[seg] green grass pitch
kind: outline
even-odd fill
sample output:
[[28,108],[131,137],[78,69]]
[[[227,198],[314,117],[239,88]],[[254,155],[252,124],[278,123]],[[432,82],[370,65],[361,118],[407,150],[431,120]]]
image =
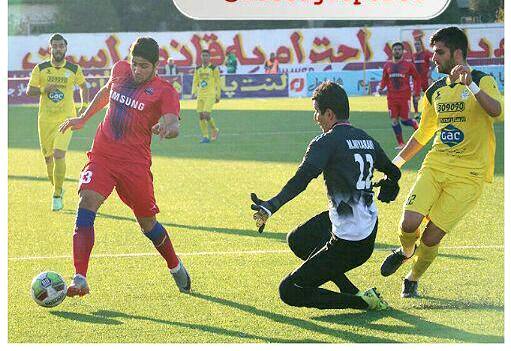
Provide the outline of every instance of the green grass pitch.
[[[65,209],[59,213],[50,212],[51,191],[38,145],[35,107],[8,107],[8,341],[12,343],[281,343],[387,343],[391,342],[438,343],[500,343],[504,341],[504,229],[503,124],[495,125],[497,139],[496,180],[486,186],[478,205],[444,240],[438,258],[420,282],[419,289],[424,298],[408,300],[399,298],[402,277],[408,272],[403,267],[393,276],[384,279],[379,273],[379,264],[398,241],[396,230],[403,202],[414,180],[424,153],[406,165],[398,200],[391,204],[379,203],[380,221],[376,251],[367,263],[348,274],[360,288],[377,287],[392,307],[388,311],[378,312],[303,309],[286,306],[278,298],[278,285],[282,278],[301,263],[286,247],[286,233],[298,224],[327,207],[322,177],[311,183],[306,191],[271,218],[263,235],[257,234],[251,215],[249,193],[256,192],[262,199],[274,195],[294,173],[311,138],[320,132],[312,120],[311,103],[308,99],[222,101],[213,113],[221,132],[218,142],[207,145],[199,144],[199,129],[193,103],[183,103],[181,136],[175,140],[153,141],[153,169],[156,196],[161,212],[158,218],[168,229],[175,247],[191,273],[194,293],[189,295],[179,294],[163,261],[140,231],[130,211],[114,193],[100,210],[96,223],[96,239],[88,276],[91,294],[84,298],[68,298],[57,308],[43,309],[30,299],[29,288],[32,278],[42,270],[56,270],[69,282],[73,272],[71,249],[77,197],[77,180],[102,112],[90,121],[84,130],[75,133],[67,158]],[[381,143],[391,158],[395,155],[395,143],[383,98],[351,98],[353,124],[365,129]],[[412,133],[404,128],[406,137]]]

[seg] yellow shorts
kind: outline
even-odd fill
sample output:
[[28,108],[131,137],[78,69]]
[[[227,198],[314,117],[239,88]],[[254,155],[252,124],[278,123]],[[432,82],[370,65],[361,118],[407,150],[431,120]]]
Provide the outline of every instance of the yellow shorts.
[[408,196],[404,206],[405,210],[416,212],[428,217],[437,226],[445,232],[450,232],[463,217],[467,213],[474,207],[483,190],[484,179],[480,178],[457,177],[440,171],[428,168],[424,168],[419,171],[418,177]]
[[209,113],[211,112],[216,101],[216,97],[198,97],[197,100],[197,111],[198,113],[205,112]]
[[67,151],[73,133],[70,128],[63,134],[58,131],[59,125],[66,119],[70,117],[66,115],[61,118],[62,119],[53,117],[51,120],[39,117],[38,120],[38,127],[40,146],[44,157],[49,157],[53,155],[53,150],[56,149],[60,150]]

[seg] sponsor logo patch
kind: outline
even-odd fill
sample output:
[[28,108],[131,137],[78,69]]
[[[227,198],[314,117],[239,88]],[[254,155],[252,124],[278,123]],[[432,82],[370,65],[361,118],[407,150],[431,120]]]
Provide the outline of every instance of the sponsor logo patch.
[[436,108],[438,113],[442,113],[449,112],[449,113],[454,112],[461,112],[465,110],[465,104],[462,100],[458,102],[438,103]]
[[450,147],[452,147],[461,143],[464,139],[464,133],[453,125],[450,124],[441,130],[440,135],[440,139],[442,142]]
[[58,90],[56,90],[47,94],[48,98],[55,103],[57,103],[63,100],[64,98],[64,93],[57,89]]

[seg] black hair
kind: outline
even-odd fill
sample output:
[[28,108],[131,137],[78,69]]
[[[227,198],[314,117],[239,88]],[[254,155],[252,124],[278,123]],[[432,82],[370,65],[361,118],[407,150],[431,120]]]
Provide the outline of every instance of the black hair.
[[210,54],[210,51],[208,49],[204,49],[201,51],[201,55],[202,53],[206,53]]
[[462,51],[463,59],[466,60],[468,51],[468,40],[466,34],[460,28],[453,26],[440,29],[435,32],[430,39],[430,46],[434,45],[438,42],[443,42],[445,46],[449,48],[452,56],[455,50],[459,49]]
[[141,57],[152,63],[154,66],[159,60],[159,47],[157,42],[153,38],[149,37],[140,37],[131,45],[131,55]]
[[67,46],[67,41],[62,35],[58,33],[55,33],[50,36],[49,43],[51,46],[52,41],[58,41],[63,40]]
[[312,98],[313,101],[316,101],[317,107],[323,115],[328,107],[335,115],[337,120],[348,120],[350,110],[348,98],[347,94],[343,87],[331,81],[325,81],[318,86],[314,91]]
[[394,42],[391,47],[392,49],[396,46],[400,46],[403,50],[404,48],[404,46],[402,42]]

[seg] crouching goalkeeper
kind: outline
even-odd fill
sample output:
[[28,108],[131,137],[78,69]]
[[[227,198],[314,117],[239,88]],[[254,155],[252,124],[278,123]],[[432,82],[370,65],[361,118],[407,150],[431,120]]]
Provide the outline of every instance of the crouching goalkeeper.
[[[362,292],[351,282],[346,273],[366,262],[373,253],[378,223],[377,208],[374,199],[372,179],[374,168],[382,172],[387,176],[377,184],[380,188],[378,199],[384,202],[389,202],[395,199],[399,191],[398,181],[401,176],[399,169],[391,162],[378,143],[363,130],[353,127],[349,122],[349,102],[343,87],[328,81],[321,84],[315,91],[312,98],[314,105],[314,119],[324,132],[312,140],[296,173],[276,196],[266,201],[260,200],[256,194],[252,194],[252,209],[256,211],[254,216],[259,232],[263,231],[267,221],[281,207],[306,189],[309,182],[323,173],[329,201],[329,210],[319,214],[292,230],[287,236],[288,244],[295,255],[304,260],[301,266],[284,278],[279,287],[280,298],[287,304],[292,306],[325,309],[342,309],[346,308],[379,310],[389,307],[374,287]],[[331,280],[339,289],[339,293],[320,287]]]

